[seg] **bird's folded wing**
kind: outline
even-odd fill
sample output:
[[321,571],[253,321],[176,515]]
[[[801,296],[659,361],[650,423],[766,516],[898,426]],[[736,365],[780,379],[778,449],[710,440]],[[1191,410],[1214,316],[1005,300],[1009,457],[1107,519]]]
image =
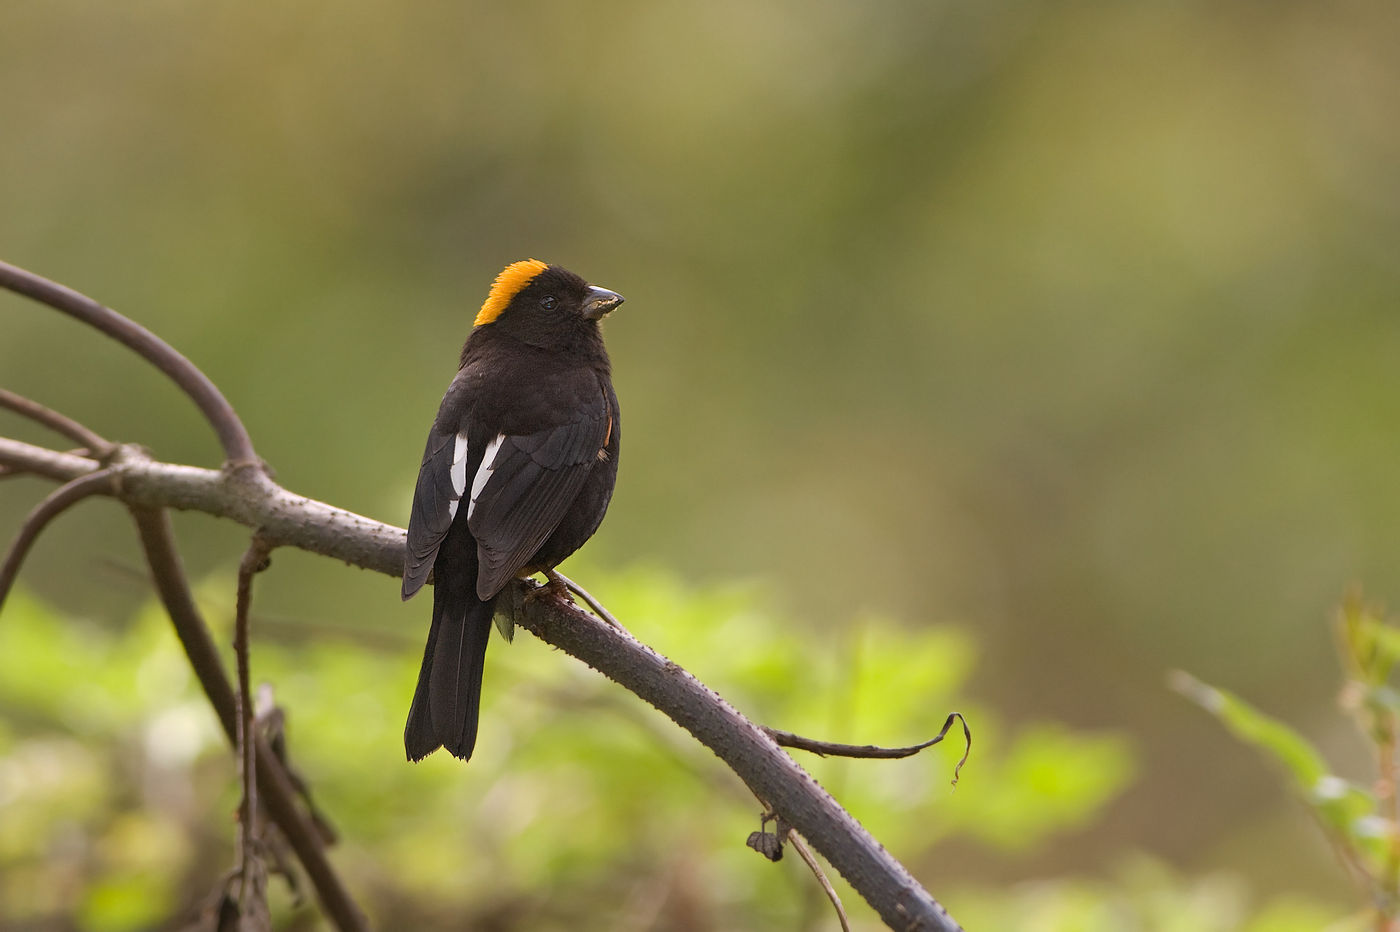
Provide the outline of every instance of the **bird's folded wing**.
[[493,441],[472,479],[468,515],[469,527],[478,544],[479,566],[477,584],[478,597],[491,598],[524,567],[559,524],[574,501],[606,441],[609,421],[605,403],[571,421],[530,434],[514,436],[500,435]]
[[433,565],[439,547],[454,518],[459,491],[454,485],[452,473],[455,434],[434,429],[428,439],[416,485],[408,529],[402,596],[406,600],[423,586]]

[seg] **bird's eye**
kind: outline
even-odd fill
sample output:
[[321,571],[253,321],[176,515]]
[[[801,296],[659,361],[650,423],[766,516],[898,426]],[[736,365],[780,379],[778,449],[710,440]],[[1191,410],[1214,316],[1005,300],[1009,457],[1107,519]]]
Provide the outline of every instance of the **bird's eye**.
[[547,310],[551,310],[555,308],[557,304],[557,299],[552,295],[547,295],[540,299],[540,303],[541,307]]

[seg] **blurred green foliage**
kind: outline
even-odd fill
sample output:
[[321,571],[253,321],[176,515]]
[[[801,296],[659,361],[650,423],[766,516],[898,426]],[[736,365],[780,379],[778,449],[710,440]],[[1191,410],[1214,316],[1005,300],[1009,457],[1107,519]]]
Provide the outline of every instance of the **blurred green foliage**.
[[[814,883],[796,857],[771,866],[742,845],[762,809],[726,769],[676,727],[582,665],[527,638],[492,650],[479,753],[467,767],[440,754],[415,767],[398,760],[404,701],[416,671],[411,655],[346,627],[331,638],[295,625],[256,620],[255,678],[271,684],[288,717],[292,756],[342,836],[335,860],[379,922],[418,927],[709,929],[822,927],[830,921]],[[0,703],[11,721],[0,743],[0,876],[5,877],[0,923],[45,922],[105,930],[145,929],[182,911],[213,889],[232,856],[233,763],[160,611],[151,606],[117,630],[64,619],[21,592],[0,625]],[[966,634],[946,625],[913,632],[877,618],[852,624],[847,662],[837,665],[753,587],[694,591],[665,572],[636,570],[598,580],[615,612],[761,722],[838,740],[906,743],[928,735],[963,694],[976,654]],[[913,863],[936,863],[961,838],[993,850],[1033,851],[1094,820],[1134,776],[1134,753],[1120,735],[1079,733],[1045,722],[1009,728],[990,709],[962,707],[973,724],[976,748],[956,792],[950,786],[955,739],[905,761],[803,761],[894,852]],[[994,916],[1033,915],[1048,928],[1080,929],[1078,915],[1141,915],[1146,928],[1167,928],[1138,900],[1183,886],[1142,866],[1126,885],[1056,884],[990,902],[978,891],[935,890],[988,919],[971,928],[1013,928]],[[1189,897],[1218,929],[1241,929],[1237,892],[1221,912],[1208,892]],[[201,587],[209,617],[228,619],[230,579],[220,576]],[[863,928],[877,925],[851,889],[838,885]],[[298,913],[283,890],[274,903],[285,925]]]
[[1182,878],[1156,862],[1138,854],[1124,859],[1109,879],[1028,883],[959,898],[958,919],[969,929],[1003,929],[1021,932],[1364,932],[1374,927],[1365,916],[1342,916],[1336,911],[1293,895],[1282,895],[1264,904],[1255,901],[1237,878],[1226,875],[1212,875],[1192,880]]

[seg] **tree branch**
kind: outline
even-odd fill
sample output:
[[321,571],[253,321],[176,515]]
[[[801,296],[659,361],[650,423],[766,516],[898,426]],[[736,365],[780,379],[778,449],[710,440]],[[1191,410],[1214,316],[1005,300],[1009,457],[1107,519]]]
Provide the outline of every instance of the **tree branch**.
[[8,263],[0,262],[0,286],[64,313],[92,326],[136,352],[172,379],[194,402],[217,433],[228,461],[234,464],[255,464],[259,462],[249,435],[233,408],[209,378],[184,356],[147,329],[83,294]]
[[[271,547],[290,546],[391,575],[401,575],[405,531],[287,491],[258,470],[221,471],[155,461],[137,446],[125,445],[112,458],[112,468],[121,488],[120,499],[128,504],[197,511],[231,520],[260,532]],[[61,481],[68,481],[101,469],[103,464],[93,459],[0,437],[0,464]]]
[[687,671],[622,631],[572,605],[545,598],[524,599],[532,583],[519,581],[506,590],[521,626],[549,644],[575,656],[657,708],[717,754],[773,811],[800,832],[892,928],[948,931],[961,929],[940,904],[838,803],[761,729]]
[[[542,640],[577,657],[653,705],[714,751],[760,798],[769,802],[870,904],[893,928],[947,931],[960,929],[940,904],[878,842],[758,726],[682,668],[632,637],[574,606],[549,598],[523,598],[535,584],[517,580],[505,592],[519,623]],[[126,447],[110,466],[118,474],[118,496],[130,505],[195,510],[234,520],[256,530],[270,546],[293,546],[398,578],[402,571],[405,531],[287,491],[257,470],[217,471],[157,462],[134,448]],[[97,461],[0,438],[0,463],[70,480],[99,468]],[[228,724],[233,725],[231,688]]]

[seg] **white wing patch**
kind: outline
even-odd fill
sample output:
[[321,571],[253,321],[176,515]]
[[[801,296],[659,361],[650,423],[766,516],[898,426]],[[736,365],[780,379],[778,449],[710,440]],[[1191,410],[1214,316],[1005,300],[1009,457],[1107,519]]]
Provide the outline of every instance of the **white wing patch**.
[[479,467],[473,479],[471,490],[471,498],[468,508],[468,520],[472,517],[476,501],[493,473],[494,467],[494,460],[505,438],[505,434],[500,434],[488,444]]
[[468,436],[463,432],[456,435],[450,476],[455,495],[449,503],[449,514],[454,519],[459,505],[459,500],[465,490],[466,484],[466,463],[468,451]]
[[468,438],[466,433],[460,433],[456,436],[455,441],[452,465],[450,474],[453,487],[458,497],[464,493],[466,482],[465,470],[468,451]]

